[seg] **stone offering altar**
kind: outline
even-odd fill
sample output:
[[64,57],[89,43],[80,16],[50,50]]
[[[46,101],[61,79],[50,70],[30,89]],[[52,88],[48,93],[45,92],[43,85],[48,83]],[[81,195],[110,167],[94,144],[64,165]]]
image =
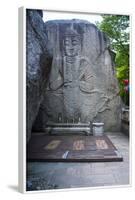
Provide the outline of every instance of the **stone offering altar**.
[[88,136],[88,135],[92,134],[92,132],[91,123],[67,123],[63,122],[65,123],[47,123],[46,125],[45,132],[49,134],[59,134],[57,135],[62,134],[84,134]]
[[38,114],[33,127],[33,130],[38,131],[45,131],[48,124],[54,125],[52,124],[60,123],[58,119],[59,117],[59,113],[61,113],[61,123],[73,123],[77,124],[79,119],[82,124],[88,124],[90,121],[95,122],[103,122],[105,131],[116,131],[120,130],[120,112],[121,104],[117,79],[116,80],[113,58],[113,54],[110,49],[109,40],[105,34],[99,31],[97,27],[87,21],[75,19],[72,20],[55,20],[49,21],[44,24],[46,33],[48,40],[49,48],[52,49],[52,62],[50,74],[46,88],[44,88],[43,100],[40,106]]

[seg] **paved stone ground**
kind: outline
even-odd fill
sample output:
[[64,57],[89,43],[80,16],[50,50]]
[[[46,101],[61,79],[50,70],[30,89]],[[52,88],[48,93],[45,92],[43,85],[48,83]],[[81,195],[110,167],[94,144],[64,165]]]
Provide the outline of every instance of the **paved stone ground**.
[[58,163],[36,162],[35,163],[29,162],[27,165],[27,190],[37,190],[60,189],[72,188],[89,187],[107,186],[120,185],[125,185],[129,184],[129,140],[128,136],[127,136],[122,133],[117,133],[108,133],[107,134],[116,147],[120,152],[125,160],[122,162],[111,162],[89,163],[66,163],[56,162]]

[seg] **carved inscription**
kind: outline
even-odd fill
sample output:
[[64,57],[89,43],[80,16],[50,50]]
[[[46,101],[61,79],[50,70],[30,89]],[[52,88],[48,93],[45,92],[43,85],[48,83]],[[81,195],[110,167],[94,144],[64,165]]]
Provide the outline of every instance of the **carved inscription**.
[[55,149],[60,145],[61,141],[59,140],[54,140],[52,141],[47,145],[43,148],[47,150],[51,150]]
[[108,149],[108,146],[106,142],[104,141],[106,140],[97,139],[96,142],[97,149]]
[[73,150],[85,150],[85,141],[83,140],[76,140],[73,144]]

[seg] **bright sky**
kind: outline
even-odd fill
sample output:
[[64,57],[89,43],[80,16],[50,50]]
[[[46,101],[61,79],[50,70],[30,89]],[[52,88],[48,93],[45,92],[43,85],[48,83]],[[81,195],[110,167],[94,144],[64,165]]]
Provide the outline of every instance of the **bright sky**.
[[96,24],[94,23],[98,21],[100,22],[102,21],[102,17],[99,13],[99,15],[95,14],[89,14],[73,13],[60,12],[48,11],[43,11],[43,20],[45,21],[59,19],[81,19],[86,20],[90,22]]

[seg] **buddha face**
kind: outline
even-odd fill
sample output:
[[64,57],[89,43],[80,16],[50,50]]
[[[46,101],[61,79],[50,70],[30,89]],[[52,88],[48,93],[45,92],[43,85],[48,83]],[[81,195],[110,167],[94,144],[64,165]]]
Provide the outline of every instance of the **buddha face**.
[[66,36],[64,39],[64,51],[66,56],[71,56],[69,57],[77,56],[79,53],[81,45],[80,42],[80,38],[74,35],[70,35],[72,36]]

